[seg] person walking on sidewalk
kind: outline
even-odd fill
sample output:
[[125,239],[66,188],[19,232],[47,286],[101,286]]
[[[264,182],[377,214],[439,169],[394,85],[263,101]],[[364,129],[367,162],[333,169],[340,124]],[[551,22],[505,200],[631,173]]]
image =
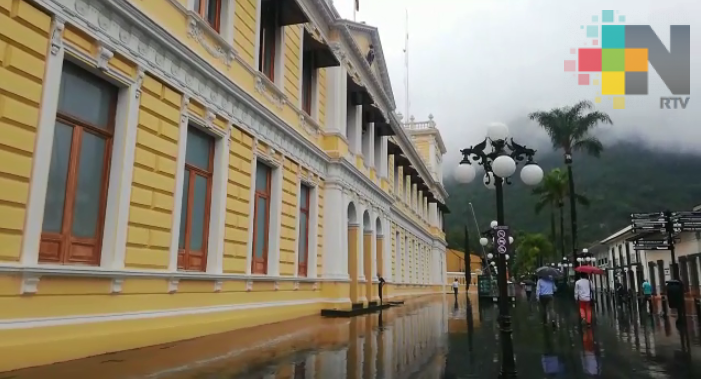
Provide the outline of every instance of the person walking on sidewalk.
[[579,305],[579,309],[582,322],[587,325],[591,325],[592,311],[591,303],[591,299],[592,287],[587,275],[583,273],[580,278],[575,284],[574,296]]
[[556,317],[553,305],[553,296],[556,290],[554,281],[552,277],[541,278],[537,281],[536,288],[536,298],[540,305],[541,316],[543,323],[547,325],[549,321],[553,327],[557,327]]
[[457,278],[456,278],[453,283],[452,286],[455,298],[456,303],[458,298],[459,283]]
[[646,279],[645,279],[642,286],[643,293],[647,311],[652,314],[652,293],[653,295],[652,287],[648,280]]

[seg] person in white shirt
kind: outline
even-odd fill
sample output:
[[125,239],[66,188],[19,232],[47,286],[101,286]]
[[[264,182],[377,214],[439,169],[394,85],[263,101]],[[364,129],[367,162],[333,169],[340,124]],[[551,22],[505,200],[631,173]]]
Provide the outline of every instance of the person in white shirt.
[[455,279],[453,283],[452,282],[452,287],[454,292],[455,300],[457,303],[457,298],[458,294],[459,284],[458,279]]
[[592,312],[591,301],[592,287],[587,274],[581,274],[580,279],[576,281],[574,293],[575,299],[579,304],[580,315],[583,322],[590,326],[591,322]]

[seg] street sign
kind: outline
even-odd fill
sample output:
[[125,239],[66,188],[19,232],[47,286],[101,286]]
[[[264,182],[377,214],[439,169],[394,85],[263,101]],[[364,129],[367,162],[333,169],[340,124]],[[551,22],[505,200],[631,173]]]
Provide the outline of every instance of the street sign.
[[506,254],[509,249],[509,243],[508,239],[509,235],[509,226],[497,226],[495,231],[496,235],[496,249],[499,254]]
[[662,212],[654,212],[650,213],[641,213],[631,214],[631,219],[650,218],[656,217],[660,218],[664,217],[664,213]]
[[670,247],[667,240],[639,240],[635,241],[634,250],[666,250]]

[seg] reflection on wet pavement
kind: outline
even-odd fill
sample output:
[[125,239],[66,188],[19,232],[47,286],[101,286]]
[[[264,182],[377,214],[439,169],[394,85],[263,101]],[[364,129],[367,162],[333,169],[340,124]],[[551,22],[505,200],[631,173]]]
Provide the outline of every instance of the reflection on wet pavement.
[[[93,378],[216,379],[225,378],[268,379],[297,378],[370,379],[497,378],[499,370],[497,309],[495,305],[461,297],[456,304],[451,297],[436,296],[390,309],[382,313],[347,319],[325,319],[313,317],[176,343],[94,357],[71,362],[1,374],[0,379]],[[580,328],[573,301],[559,298],[556,302],[560,327],[554,328],[540,324],[537,305],[522,300],[512,309],[516,358],[519,378],[668,378],[672,379],[698,377],[701,372],[701,338],[696,317],[688,317],[686,329],[673,318],[666,319],[641,313],[634,309],[617,308],[603,301],[597,309],[594,328]]]

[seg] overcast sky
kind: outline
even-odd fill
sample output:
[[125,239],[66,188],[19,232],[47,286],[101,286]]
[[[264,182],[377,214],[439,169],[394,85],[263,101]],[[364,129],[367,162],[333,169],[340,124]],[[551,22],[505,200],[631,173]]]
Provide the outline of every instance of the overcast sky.
[[[650,24],[665,46],[669,47],[669,25],[691,25],[691,92],[698,93],[701,82],[698,75],[701,59],[699,40],[701,20],[701,0],[430,0],[361,0],[356,20],[378,27],[393,86],[398,112],[405,113],[404,57],[405,29],[405,8],[409,14],[410,94],[410,112],[419,120],[426,119],[429,113],[433,114],[449,150],[447,160],[457,159],[457,149],[475,144],[484,136],[488,123],[495,121],[508,123],[515,132],[536,140],[540,133],[530,133],[532,125],[524,119],[529,112],[572,104],[580,100],[594,100],[597,95],[597,86],[578,86],[576,77],[564,71],[564,60],[576,59],[569,49],[583,47],[592,47],[593,39],[586,36],[586,25],[593,25],[592,16],[597,15],[601,21],[601,10],[610,9],[626,17],[625,24]],[[655,146],[701,152],[701,99],[694,98],[684,110],[659,110],[660,96],[672,96],[650,65],[649,96],[626,96],[626,110],[614,109],[611,97],[604,97],[597,107],[613,117],[614,126],[604,132],[617,138],[638,135]],[[334,0],[335,6],[344,18],[353,19],[353,0]],[[526,144],[536,143],[529,140],[521,140]]]

